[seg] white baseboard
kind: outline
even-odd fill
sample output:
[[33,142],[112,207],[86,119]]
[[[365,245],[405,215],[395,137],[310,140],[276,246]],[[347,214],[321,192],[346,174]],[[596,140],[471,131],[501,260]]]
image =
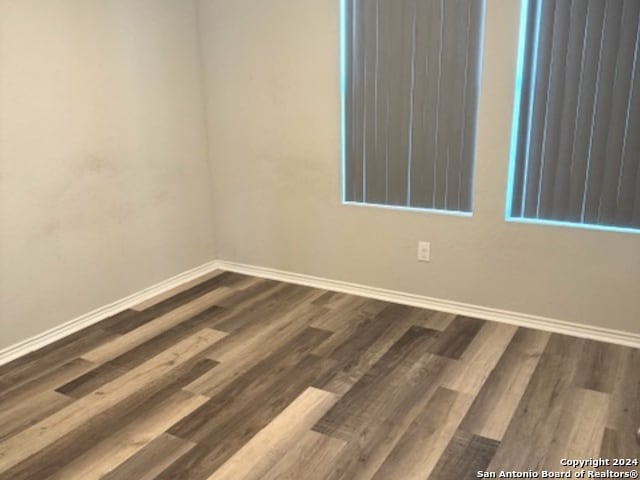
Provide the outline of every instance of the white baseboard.
[[106,305],[49,330],[4,349],[0,350],[0,366],[13,360],[45,346],[107,318],[187,282],[214,271],[217,267],[217,262],[212,261],[163,281],[110,304]]
[[48,345],[60,339],[187,282],[218,269],[340,292],[397,303],[515,325],[638,348],[640,348],[640,334],[631,333],[598,327],[579,324],[537,316],[423,296],[301,274],[273,269],[224,261],[212,261],[190,270],[74,319],[59,326],[16,344],[0,351],[0,366]]
[[631,333],[598,327],[574,323],[532,315],[423,296],[340,281],[333,280],[307,275],[225,261],[216,261],[218,269],[298,284],[402,304],[435,310],[541,330],[622,345],[636,348],[640,348],[640,334]]

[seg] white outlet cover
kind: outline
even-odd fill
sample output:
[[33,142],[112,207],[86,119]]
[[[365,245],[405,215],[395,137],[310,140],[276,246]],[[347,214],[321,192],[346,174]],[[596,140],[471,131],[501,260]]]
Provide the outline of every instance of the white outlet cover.
[[424,262],[429,262],[430,260],[430,242],[423,241],[419,241],[418,244],[418,260]]

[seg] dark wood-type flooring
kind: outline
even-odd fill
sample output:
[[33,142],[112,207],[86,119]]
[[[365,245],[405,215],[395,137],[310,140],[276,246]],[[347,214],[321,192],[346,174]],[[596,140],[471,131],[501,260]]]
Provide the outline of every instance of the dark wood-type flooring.
[[81,479],[135,480],[158,479],[332,479],[476,479],[479,471],[569,471],[559,463],[564,458],[639,458],[634,432],[640,422],[640,350],[624,347],[225,272],[215,272],[0,367],[0,480]]

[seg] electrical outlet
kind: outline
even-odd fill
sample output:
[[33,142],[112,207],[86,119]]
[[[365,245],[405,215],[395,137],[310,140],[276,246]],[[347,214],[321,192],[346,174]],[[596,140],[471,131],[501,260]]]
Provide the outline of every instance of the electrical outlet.
[[419,241],[418,244],[418,256],[417,254],[418,261],[425,262],[430,262],[430,242],[423,241]]

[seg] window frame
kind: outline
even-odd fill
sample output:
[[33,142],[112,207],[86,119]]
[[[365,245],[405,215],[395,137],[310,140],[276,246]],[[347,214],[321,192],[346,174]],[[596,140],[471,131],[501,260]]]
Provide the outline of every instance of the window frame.
[[444,209],[438,208],[420,207],[386,204],[364,201],[347,200],[347,97],[348,79],[347,50],[348,46],[347,7],[347,2],[352,0],[340,0],[339,7],[339,71],[340,109],[340,143],[341,205],[368,208],[385,209],[413,213],[422,213],[442,215],[457,217],[470,218],[474,216],[476,177],[476,164],[480,122],[479,115],[480,98],[482,89],[484,48],[487,0],[482,0],[480,28],[480,40],[478,50],[478,70],[477,75],[478,103],[475,113],[475,131],[472,148],[474,153],[473,166],[471,170],[470,211]]
[[[524,79],[527,67],[525,60],[528,54],[527,49],[530,39],[528,33],[530,18],[529,19],[531,0],[521,0],[517,50],[513,106],[512,107],[512,123],[510,137],[509,165],[507,171],[507,182],[505,212],[505,221],[509,223],[515,223],[587,230],[631,234],[640,234],[640,228],[567,221],[554,220],[513,215],[514,185],[516,181],[519,141],[519,135],[522,105],[524,104],[523,94],[524,86]],[[535,48],[536,52],[539,40],[538,36],[540,25],[540,15],[538,11],[537,17],[535,38],[536,42]],[[535,68],[532,76],[535,76]],[[540,0],[539,5],[544,1]],[[535,52],[532,57],[536,56]]]

